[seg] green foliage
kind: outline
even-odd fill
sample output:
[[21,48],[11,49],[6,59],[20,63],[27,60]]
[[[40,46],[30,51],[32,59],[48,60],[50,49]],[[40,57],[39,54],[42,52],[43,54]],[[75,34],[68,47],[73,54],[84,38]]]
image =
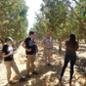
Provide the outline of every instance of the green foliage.
[[[84,15],[82,19],[80,14],[81,8],[81,4],[82,0],[80,1],[74,0],[72,0],[76,3],[75,7],[72,6],[70,0],[43,0],[43,4],[41,6],[41,13],[37,15],[36,21],[37,20],[33,28],[33,29],[37,30],[39,37],[42,37],[45,33],[47,31],[52,31],[53,35],[54,38],[61,39],[62,41],[66,39],[70,33],[75,33],[77,37],[77,38],[81,39],[86,38],[86,20]],[[84,1],[86,0],[83,0]]]
[[79,25],[78,23],[79,28],[78,32],[77,32],[79,40],[80,39],[86,39],[86,34],[85,36],[86,32],[86,3],[85,5],[86,1],[86,0],[80,0],[78,3],[80,4],[77,4],[75,10],[76,8],[76,12],[78,16],[80,19],[79,23],[78,21]]
[[81,3],[80,8],[81,18],[86,20],[86,0],[81,0],[80,3]]
[[[42,18],[38,18],[38,16],[37,15],[38,20],[37,18],[37,22],[34,26],[34,28],[38,30],[39,34],[42,35],[47,31],[52,31],[54,39],[55,38],[56,38],[60,36],[61,36],[62,32],[64,28],[63,29],[66,20],[68,8],[66,4],[65,5],[65,1],[55,0],[42,0],[45,2],[42,4],[41,11],[41,17],[39,13],[39,16]],[[40,29],[35,28],[37,27]]]
[[27,8],[25,4],[24,0],[0,0],[0,10],[1,8],[0,13],[0,37],[4,37],[3,38],[10,36],[15,39],[18,40],[19,40],[25,37],[27,29],[27,19],[26,18]]

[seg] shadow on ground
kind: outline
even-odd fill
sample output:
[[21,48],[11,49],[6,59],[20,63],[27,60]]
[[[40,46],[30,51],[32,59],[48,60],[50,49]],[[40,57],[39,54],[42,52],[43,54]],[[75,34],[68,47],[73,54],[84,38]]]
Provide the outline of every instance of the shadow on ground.
[[[52,86],[60,86],[59,81],[59,77],[62,67],[62,65],[57,64],[59,65],[54,65],[50,66],[42,65],[40,66],[39,64],[38,69],[38,73],[40,74],[36,75],[32,75],[30,79],[29,77],[26,81],[23,82],[18,83],[20,82],[18,82],[15,84],[11,86],[49,86],[47,85]],[[26,71],[27,70],[24,70],[20,72],[22,73],[20,74],[25,75]],[[61,86],[64,86],[62,83]]]

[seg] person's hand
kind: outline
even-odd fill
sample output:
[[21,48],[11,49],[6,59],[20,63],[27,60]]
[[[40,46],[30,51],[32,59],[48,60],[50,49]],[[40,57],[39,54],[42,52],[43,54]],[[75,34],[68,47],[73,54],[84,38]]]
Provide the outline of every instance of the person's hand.
[[4,55],[1,57],[5,58],[7,56]]
[[25,49],[29,52],[32,50],[30,49]]

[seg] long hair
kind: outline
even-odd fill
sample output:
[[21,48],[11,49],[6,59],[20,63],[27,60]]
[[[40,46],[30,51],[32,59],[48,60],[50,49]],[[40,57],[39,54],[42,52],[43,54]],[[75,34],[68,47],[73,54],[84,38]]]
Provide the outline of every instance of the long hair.
[[68,39],[72,42],[75,42],[76,40],[76,38],[74,34],[70,34],[70,38]]

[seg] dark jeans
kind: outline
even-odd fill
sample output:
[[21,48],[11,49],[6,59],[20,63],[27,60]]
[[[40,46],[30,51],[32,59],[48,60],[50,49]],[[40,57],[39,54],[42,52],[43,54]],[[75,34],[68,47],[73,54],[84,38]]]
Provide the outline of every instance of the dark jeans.
[[65,57],[64,61],[64,65],[62,69],[61,75],[61,79],[63,77],[65,70],[69,62],[70,62],[70,81],[71,81],[73,76],[74,70],[74,65],[76,61],[76,54],[66,54]]

